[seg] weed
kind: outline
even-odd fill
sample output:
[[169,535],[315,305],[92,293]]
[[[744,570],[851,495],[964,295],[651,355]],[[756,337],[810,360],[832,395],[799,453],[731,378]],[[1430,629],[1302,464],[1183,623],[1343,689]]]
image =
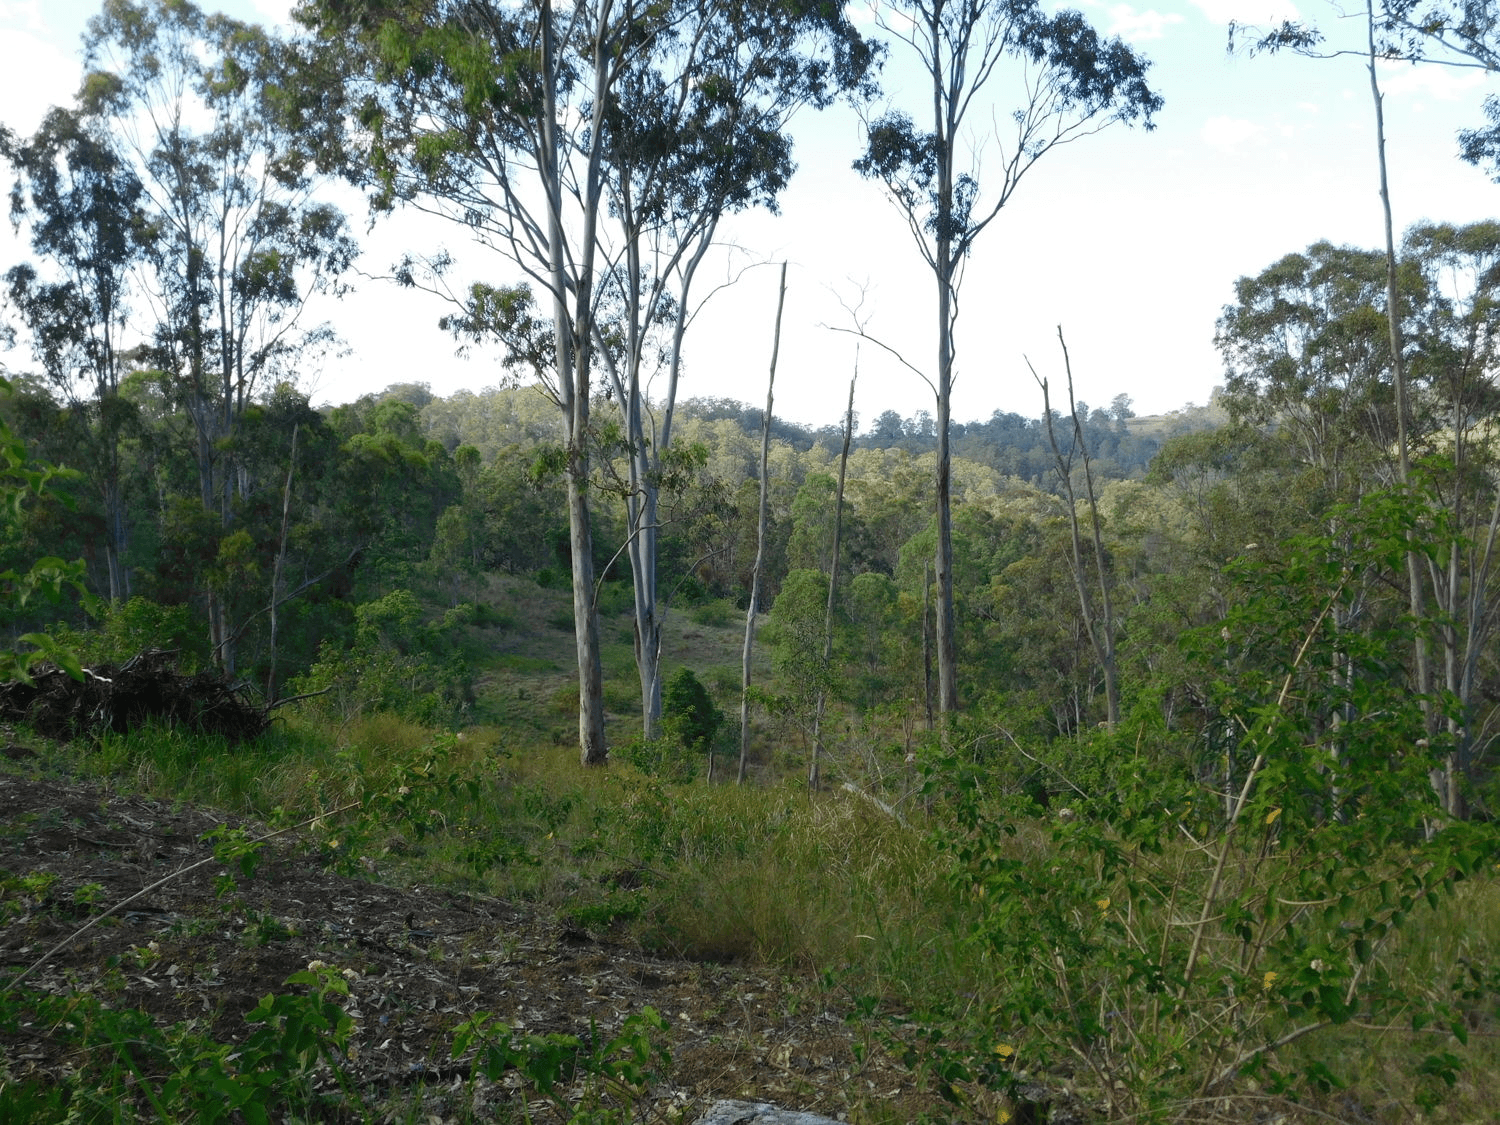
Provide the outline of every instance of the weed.
[[[513,1069],[522,1080],[523,1118],[528,1124],[535,1120],[530,1106],[534,1098],[551,1108],[559,1120],[574,1125],[624,1125],[640,1116],[636,1109],[664,1072],[670,1058],[659,1036],[669,1028],[665,1019],[650,1007],[627,1018],[617,1036],[604,1041],[594,1026],[587,1038],[560,1034],[518,1033],[485,1013],[478,1013],[455,1029],[452,1057],[457,1058],[473,1053],[473,1074],[496,1082]],[[582,1097],[575,1105],[564,1096],[564,1087],[582,1081]]]
[[242,942],[249,946],[264,946],[273,942],[288,940],[296,935],[296,930],[271,914],[259,911],[251,911],[247,916],[246,924],[241,935]]

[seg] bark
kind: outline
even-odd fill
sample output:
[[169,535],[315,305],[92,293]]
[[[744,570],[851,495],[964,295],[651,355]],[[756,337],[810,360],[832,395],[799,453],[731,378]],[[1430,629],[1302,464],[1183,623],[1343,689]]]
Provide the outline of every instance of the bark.
[[[835,498],[835,517],[831,551],[828,599],[825,606],[823,661],[826,670],[832,662],[833,622],[840,566],[843,501],[854,420],[854,397],[858,371],[857,360],[855,371],[851,378]],[[826,682],[819,686],[816,702],[813,726],[813,750],[809,767],[809,788],[814,791],[820,788],[820,759],[823,753],[822,724],[826,702]]]
[[763,416],[761,443],[757,549],[752,571],[752,584],[746,622],[742,656],[742,687],[740,717],[740,751],[736,783],[743,784],[747,770],[749,747],[749,702],[756,614],[761,593],[761,583],[768,527],[768,463],[775,376],[779,354],[780,331],[786,288],[786,264],[782,263],[766,404]]
[[[608,757],[602,690],[602,677],[588,501],[589,457],[587,447],[590,396],[589,373],[591,338],[592,266],[599,200],[602,189],[598,143],[592,147],[584,181],[585,210],[583,247],[576,278],[570,278],[561,220],[564,197],[554,75],[558,69],[550,0],[543,0],[541,15],[542,67],[545,76],[539,166],[546,196],[549,281],[553,299],[555,362],[566,433],[567,455],[567,484],[576,650],[579,681],[579,739],[582,764],[603,765]],[[610,46],[602,33],[594,41],[595,77],[607,72]],[[595,104],[594,136],[604,106]],[[575,302],[571,317],[567,302],[570,294]]]
[[[958,709],[952,546],[950,433],[957,270],[959,264],[953,236],[954,173],[953,169],[957,104],[947,88],[935,48],[932,66],[934,127],[938,162],[937,213],[933,259],[938,299],[938,343],[936,397],[936,423],[937,448],[935,488],[937,536],[934,567],[937,591],[935,642],[938,667],[938,705],[943,716]],[[941,4],[932,4],[931,40],[935,47],[941,36]]]
[[669,449],[687,317],[685,312],[696,270],[712,243],[714,224],[710,224],[696,249],[683,264],[678,299],[678,316],[673,328],[668,388],[662,411],[662,423],[656,434],[647,434],[640,374],[643,345],[642,322],[656,320],[655,306],[664,298],[659,290],[643,298],[639,288],[640,256],[637,247],[639,233],[634,234],[627,249],[629,326],[628,369],[625,379],[614,378],[615,396],[625,422],[629,447],[627,513],[630,540],[626,547],[634,584],[634,646],[641,692],[643,733],[649,739],[657,736],[661,712],[662,675],[661,670],[662,631],[665,614],[660,602],[657,567],[660,519],[660,473],[662,452]]
[[930,618],[932,601],[931,596],[931,573],[929,565],[924,564],[922,595],[922,622],[921,626],[923,658],[923,701],[925,713],[925,728],[928,732],[934,729],[934,712],[932,686],[932,655]]
[[1085,631],[1105,679],[1107,720],[1112,727],[1119,722],[1120,712],[1114,618],[1110,583],[1105,565],[1100,518],[1086,443],[1076,406],[1070,361],[1060,325],[1058,334],[1064,357],[1074,444],[1080,453],[1084,469],[1085,491],[1090,513],[1095,576],[1099,592],[1099,606],[1097,612],[1089,592],[1075,495],[1072,482],[1070,461],[1063,456],[1054,429],[1047,381],[1037,378],[1043,394],[1044,414],[1048,437],[1066,497],[1071,540],[1071,569]]
[[276,669],[278,650],[279,597],[289,532],[291,496],[295,470],[297,445],[301,422],[294,424],[292,435],[287,475],[283,492],[283,512],[277,554],[274,565],[271,586],[271,598],[268,606],[269,641],[268,664],[266,684],[266,699],[268,707],[277,701]]
[[[1388,176],[1382,95],[1377,76],[1376,20],[1372,0],[1367,0],[1368,72],[1376,125],[1376,148],[1385,240],[1388,325],[1397,419],[1397,459],[1398,481],[1403,489],[1409,484],[1410,470],[1409,401],[1404,355],[1393,218]],[[1436,720],[1429,703],[1433,682],[1428,642],[1425,632],[1426,614],[1422,562],[1415,548],[1407,551],[1408,602],[1413,621],[1417,623],[1414,641],[1415,689],[1423,699],[1430,735]],[[1443,767],[1433,767],[1431,782],[1446,811],[1455,813],[1456,782],[1454,761],[1450,759]]]

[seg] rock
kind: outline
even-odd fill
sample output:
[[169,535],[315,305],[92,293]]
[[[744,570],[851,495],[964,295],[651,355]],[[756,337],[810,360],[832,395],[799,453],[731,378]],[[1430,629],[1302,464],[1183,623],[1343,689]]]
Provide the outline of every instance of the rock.
[[716,1103],[702,1116],[698,1119],[695,1125],[843,1125],[833,1119],[812,1113],[784,1109],[772,1104],[732,1100],[724,1100]]

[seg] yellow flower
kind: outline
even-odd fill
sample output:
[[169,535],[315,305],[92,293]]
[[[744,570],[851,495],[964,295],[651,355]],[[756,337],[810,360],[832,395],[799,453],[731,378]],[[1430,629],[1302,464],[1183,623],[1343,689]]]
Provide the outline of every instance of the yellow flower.
[[1010,1044],[1000,1043],[994,1047],[994,1053],[1003,1060],[1009,1060],[1014,1056],[1015,1050]]
[[1267,813],[1264,823],[1268,826],[1274,823],[1279,817],[1282,811],[1279,807],[1273,809]]
[[1278,977],[1277,973],[1273,971],[1267,971],[1264,975],[1262,983],[1263,991],[1269,991]]
[[1111,904],[1111,899],[1108,897],[1104,897],[1096,900],[1096,907],[1102,912],[1107,911]]

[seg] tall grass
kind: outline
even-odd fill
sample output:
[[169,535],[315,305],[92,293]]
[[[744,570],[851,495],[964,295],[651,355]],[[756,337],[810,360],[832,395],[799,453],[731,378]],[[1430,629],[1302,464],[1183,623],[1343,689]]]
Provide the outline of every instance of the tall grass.
[[[952,853],[939,848],[933,825],[901,821],[842,791],[809,795],[798,782],[760,787],[672,785],[622,766],[585,771],[568,748],[510,743],[512,736],[490,727],[444,737],[391,716],[360,719],[335,732],[292,717],[241,746],[157,727],[103,738],[96,747],[59,750],[67,767],[160,798],[196,802],[269,820],[307,817],[355,795],[386,799],[375,791],[407,768],[425,821],[377,820],[359,840],[387,879],[439,882],[536,904],[591,930],[614,930],[664,953],[691,959],[771,965],[822,980],[889,1013],[915,1016],[983,1005],[1006,987],[1007,971],[973,936],[980,906],[961,890]],[[1353,1085],[1303,1092],[1311,1109],[1344,1120],[1382,1120],[1483,1121],[1500,1101],[1500,1022],[1494,1001],[1500,981],[1500,879],[1491,871],[1410,918],[1382,949],[1381,970],[1395,992],[1450,1001],[1461,1010],[1470,1036],[1466,1047],[1446,1027],[1413,1029],[1408,1019],[1366,1026],[1357,1019],[1294,1045],[1286,1054],[1291,1065],[1326,1063]],[[1040,813],[997,844],[1007,858],[1045,865],[1053,843]],[[1452,1084],[1423,1060],[1446,1051],[1466,1064]],[[1182,855],[1160,854],[1153,863],[1190,863],[1186,844]],[[1453,990],[1468,979],[1471,997]]]

